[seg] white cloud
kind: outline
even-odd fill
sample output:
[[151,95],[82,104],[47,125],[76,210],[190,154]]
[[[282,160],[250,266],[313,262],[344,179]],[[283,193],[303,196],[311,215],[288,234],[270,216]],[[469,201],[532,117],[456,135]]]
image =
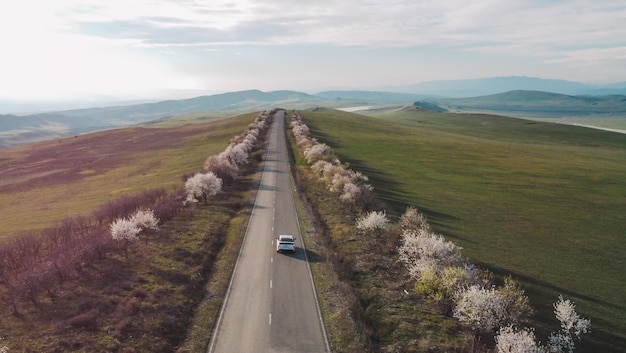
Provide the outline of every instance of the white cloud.
[[[246,77],[232,78],[232,82],[255,82],[253,76],[264,78],[269,74],[250,70],[261,71],[272,63],[245,63],[245,58],[232,60],[245,47],[265,47],[269,53],[246,59],[268,58],[283,49],[300,50],[307,45],[323,50],[331,48],[348,48],[320,54],[319,58],[310,56],[297,62],[284,62],[281,70],[292,73],[303,70],[296,65],[306,63],[334,73],[326,78],[310,77],[315,80],[336,78],[363,80],[355,71],[344,68],[349,58],[329,57],[330,53],[344,55],[350,50],[369,49],[371,58],[358,56],[358,51],[353,51],[349,57],[360,61],[355,67],[370,72],[372,80],[383,77],[417,79],[419,75],[405,76],[419,64],[422,77],[441,76],[449,79],[452,74],[463,76],[501,74],[505,71],[487,71],[495,56],[510,63],[490,66],[509,70],[509,75],[521,75],[545,72],[567,75],[567,67],[573,67],[572,75],[582,77],[577,69],[585,66],[604,79],[621,75],[619,80],[626,80],[626,73],[623,69],[626,7],[613,0],[476,0],[321,0],[310,2],[299,2],[292,0],[224,0],[208,1],[186,0],[22,0],[0,4],[0,40],[3,56],[0,62],[0,73],[5,83],[0,90],[0,96],[27,96],[35,93],[52,97],[87,91],[139,91],[151,88],[200,88],[224,73],[246,72]],[[536,66],[523,73],[513,71],[524,60]],[[389,56],[399,52],[411,53],[414,63]],[[480,62],[469,66],[467,57]],[[481,68],[480,72],[462,72],[473,68]],[[442,67],[441,62],[452,64],[448,69]]]

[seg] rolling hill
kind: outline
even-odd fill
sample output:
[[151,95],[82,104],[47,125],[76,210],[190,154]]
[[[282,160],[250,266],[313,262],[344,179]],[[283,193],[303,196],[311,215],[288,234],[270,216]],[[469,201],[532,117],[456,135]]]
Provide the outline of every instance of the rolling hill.
[[[0,148],[26,143],[70,136],[91,132],[135,125],[184,114],[204,112],[246,112],[262,110],[271,107],[281,107],[289,109],[306,109],[318,106],[331,107],[345,107],[365,105],[400,105],[413,104],[429,110],[446,111],[463,113],[470,112],[483,112],[518,117],[534,116],[549,117],[602,115],[607,116],[624,116],[626,112],[626,95],[569,95],[542,91],[517,89],[512,91],[484,96],[465,98],[451,98],[430,96],[421,94],[377,91],[325,91],[314,94],[285,90],[265,92],[258,90],[250,90],[184,99],[118,106],[87,108],[26,115],[0,115]],[[622,125],[612,122],[607,127],[622,128]],[[580,124],[588,124],[588,121],[575,121]],[[512,83],[507,83],[504,87],[510,87]],[[519,87],[528,87],[520,83]]]
[[245,111],[262,110],[272,106],[294,103],[302,101],[319,101],[317,97],[304,93],[292,91],[282,91],[264,92],[257,90],[247,90],[179,100],[169,100],[153,103],[146,103],[133,105],[78,109],[21,116],[11,115],[0,115],[0,148],[30,142],[52,139],[95,131],[128,126],[182,114],[213,111]]
[[484,111],[501,112],[522,112],[546,115],[579,115],[602,114],[626,114],[626,95],[607,95],[599,96],[581,95],[575,96],[539,91],[516,90],[503,93],[485,96],[468,98],[442,98],[426,99],[428,101],[447,108],[450,112]]
[[385,87],[384,91],[404,92],[417,94],[443,96],[448,97],[473,97],[496,94],[516,90],[531,90],[551,92],[569,95],[609,95],[614,94],[621,95],[626,94],[626,82],[620,82],[611,84],[595,85],[572,81],[563,80],[545,79],[530,77],[511,76],[513,77],[497,77],[474,79],[429,81],[407,86]]

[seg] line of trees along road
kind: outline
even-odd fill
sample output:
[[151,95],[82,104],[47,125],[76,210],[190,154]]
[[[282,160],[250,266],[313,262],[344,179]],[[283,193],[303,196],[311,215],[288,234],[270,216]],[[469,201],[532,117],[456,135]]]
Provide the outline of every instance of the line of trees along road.
[[299,113],[295,112],[290,123],[291,131],[304,158],[319,181],[325,184],[327,189],[359,216],[355,220],[354,226],[361,234],[379,239],[399,237],[402,243],[397,250],[397,260],[405,265],[407,276],[415,283],[414,290],[419,297],[431,302],[436,311],[455,318],[474,333],[475,340],[484,342],[498,353],[572,353],[582,334],[590,331],[591,323],[576,313],[574,303],[562,297],[554,304],[554,313],[561,326],[549,336],[545,344],[536,340],[533,327],[524,327],[533,311],[522,287],[510,277],[504,279],[504,283],[500,287],[493,283],[493,275],[486,270],[479,268],[462,255],[460,248],[432,230],[425,216],[413,207],[409,207],[396,223],[391,222],[380,208],[367,177],[359,172],[352,171],[335,156],[330,146],[317,141]]
[[[170,220],[185,208],[198,201],[206,202],[220,191],[223,183],[235,183],[240,176],[240,166],[248,163],[250,153],[261,147],[260,135],[271,124],[275,110],[261,112],[241,135],[233,137],[223,153],[208,157],[202,171],[189,176],[183,176],[186,186],[167,193],[164,189],[149,189],[134,195],[125,195],[107,202],[94,211],[91,216],[71,217],[41,231],[24,234],[0,245],[0,298],[16,317],[21,316],[20,304],[27,300],[36,306],[46,297],[53,303],[66,281],[82,276],[86,267],[92,268],[98,262],[122,252],[128,259],[128,247],[142,236],[147,243],[150,236],[156,236],[160,226]],[[1,345],[0,349],[10,347],[10,337],[6,346]]]

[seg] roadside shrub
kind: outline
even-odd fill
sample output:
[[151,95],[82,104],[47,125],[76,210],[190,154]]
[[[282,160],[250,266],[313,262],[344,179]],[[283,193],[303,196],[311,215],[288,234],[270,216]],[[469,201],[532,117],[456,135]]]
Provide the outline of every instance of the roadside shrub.
[[407,230],[403,231],[401,241],[402,243],[398,250],[400,259],[405,265],[411,278],[418,279],[421,275],[422,271],[431,268],[435,269],[439,274],[443,271],[444,267],[451,266],[463,266],[464,260],[460,252],[460,248],[453,243],[445,240],[443,236],[432,233],[426,229],[421,228],[417,230]]
[[366,232],[373,232],[377,235],[380,236],[382,232],[389,228],[389,221],[384,211],[376,212],[378,211],[372,211],[361,217],[356,220],[356,229]]
[[417,231],[422,229],[430,232],[431,228],[426,216],[418,211],[415,207],[411,206],[406,209],[404,214],[400,217],[399,222],[400,227],[404,231]]
[[304,152],[304,157],[308,164],[312,164],[318,161],[329,157],[331,152],[330,148],[327,144],[319,143],[307,148]]
[[453,311],[453,316],[459,320],[463,324],[469,327],[477,333],[486,333],[493,332],[505,323],[505,311],[501,296],[497,292],[494,288],[481,288],[478,284],[461,291],[458,295],[459,298]]
[[534,330],[530,329],[522,329],[516,330],[513,326],[509,325],[501,329],[495,339],[496,343],[496,353],[545,353],[545,349],[536,343],[535,338]]

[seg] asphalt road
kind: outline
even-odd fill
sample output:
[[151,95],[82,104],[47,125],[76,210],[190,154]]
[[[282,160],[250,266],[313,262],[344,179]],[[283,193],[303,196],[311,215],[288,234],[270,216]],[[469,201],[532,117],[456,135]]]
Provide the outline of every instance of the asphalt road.
[[[307,259],[299,230],[288,172],[284,117],[284,112],[280,111],[276,114],[272,128],[265,166],[255,204],[229,290],[212,339],[208,348],[208,353],[260,353],[289,352],[314,353],[329,352],[326,336],[321,320]],[[279,234],[293,234],[296,238],[296,254],[276,253],[276,239]]]

